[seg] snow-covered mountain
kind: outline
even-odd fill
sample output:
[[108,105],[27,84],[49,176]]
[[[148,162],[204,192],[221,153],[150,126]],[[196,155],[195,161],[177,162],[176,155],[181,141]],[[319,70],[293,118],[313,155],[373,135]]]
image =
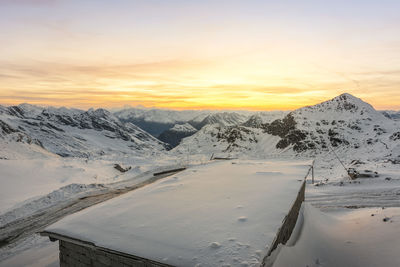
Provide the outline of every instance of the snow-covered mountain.
[[398,121],[400,121],[400,111],[384,110],[386,111],[381,111],[381,112],[385,117]]
[[[160,134],[168,130],[177,124],[183,124],[188,123],[197,129],[199,129],[208,124],[219,124],[225,126],[238,124],[246,120],[248,116],[253,114],[256,112],[244,111],[224,111],[226,112],[215,110],[178,110],[156,109],[127,108],[113,112],[113,114],[123,122],[131,122],[156,137],[159,137]],[[260,112],[259,114],[264,117],[274,116],[281,112]]]
[[267,112],[259,112],[252,115],[247,118],[247,120],[241,125],[243,126],[255,128],[258,128],[262,125],[260,124],[269,123],[277,119],[281,119],[289,113],[289,111],[271,111]]
[[197,132],[197,129],[192,126],[191,124],[187,123],[183,124],[176,124],[171,128],[165,131],[159,136],[159,140],[169,144],[173,147],[177,146],[181,141],[184,138],[192,135]]
[[108,111],[103,109],[92,109],[85,111],[76,109],[58,108],[50,107],[46,108],[25,104],[17,106],[3,107],[0,108],[0,138],[5,142],[22,142],[40,146],[53,153],[63,156],[85,157],[115,153],[134,153],[147,151],[151,153],[165,150],[168,146],[133,124],[129,123],[123,123]]
[[190,148],[201,153],[215,153],[246,154],[254,156],[262,156],[274,154],[299,155],[310,156],[329,152],[333,149],[345,149],[354,153],[366,153],[400,157],[400,130],[398,122],[393,121],[374,109],[371,105],[349,94],[343,94],[330,100],[319,104],[298,109],[289,113],[281,119],[277,119],[271,122],[264,122],[260,116],[252,115],[246,122],[232,126],[212,125],[205,126],[197,133],[183,140],[172,152],[183,153]]
[[217,112],[219,113],[210,114],[205,117],[201,120],[197,117],[190,121],[188,122],[195,127],[195,128],[200,129],[206,125],[210,125],[215,124],[221,126],[232,126],[240,124],[244,122],[247,118],[247,116],[236,112]]
[[203,118],[208,115],[211,111],[197,110],[184,110],[180,111],[176,110],[158,109],[150,109],[130,108],[126,108],[112,113],[123,122],[130,122],[134,124],[156,137],[157,137],[163,132],[171,128],[176,124],[183,124],[194,119],[194,118],[199,117]]
[[225,127],[228,126],[234,126],[245,122],[248,117],[247,115],[242,114],[235,112],[214,112],[210,114],[204,113],[197,116],[188,122],[184,124],[176,124],[171,128],[167,130],[160,134],[159,138],[160,140],[169,144],[173,147],[176,147],[180,143],[182,139],[190,136],[196,133],[198,130],[203,128],[209,125]]
[[[262,156],[279,154],[312,156],[316,154],[329,153],[333,149],[350,150],[355,153],[376,153],[395,156],[400,153],[400,133],[399,122],[376,110],[369,104],[349,94],[343,94],[332,99],[313,106],[304,107],[291,112],[253,112],[245,113],[235,112],[152,110],[140,109],[123,109],[113,114],[103,109],[85,111],[76,109],[56,108],[45,108],[24,104],[17,106],[6,107],[0,106],[0,137],[6,141],[21,142],[42,147],[51,152],[59,155],[85,157],[110,153],[129,153],[146,150],[150,153],[164,151],[168,143],[175,147],[171,153],[186,153],[191,150],[201,154],[223,153],[244,154],[255,156]],[[162,130],[158,140],[140,128],[129,122],[139,119],[148,122],[147,126],[152,128],[153,134]]]

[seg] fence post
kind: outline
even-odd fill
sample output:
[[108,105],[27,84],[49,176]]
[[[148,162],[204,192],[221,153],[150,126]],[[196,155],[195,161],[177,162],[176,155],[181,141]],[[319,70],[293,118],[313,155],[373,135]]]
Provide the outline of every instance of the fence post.
[[313,160],[311,169],[312,173],[312,184],[314,184],[314,164],[315,160]]

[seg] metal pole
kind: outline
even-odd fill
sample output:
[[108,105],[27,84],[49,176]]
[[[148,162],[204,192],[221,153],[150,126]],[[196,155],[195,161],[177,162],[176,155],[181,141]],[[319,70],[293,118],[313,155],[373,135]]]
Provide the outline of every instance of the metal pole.
[[312,184],[314,184],[314,166],[312,166]]
[[314,168],[315,158],[312,162],[311,168],[312,176],[312,184],[314,184]]

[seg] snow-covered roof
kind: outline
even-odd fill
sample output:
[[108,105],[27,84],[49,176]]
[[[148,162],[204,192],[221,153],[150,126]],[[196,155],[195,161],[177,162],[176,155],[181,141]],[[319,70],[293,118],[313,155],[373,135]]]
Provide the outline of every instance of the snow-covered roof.
[[278,230],[293,204],[302,185],[302,182],[310,167],[310,162],[301,161],[253,161],[236,160],[232,161],[214,162],[205,165],[197,166],[121,196],[69,216],[48,227],[45,232],[93,243],[97,246],[176,266],[194,266],[199,263],[203,266],[213,266],[226,264],[256,266],[262,261],[274,239]]

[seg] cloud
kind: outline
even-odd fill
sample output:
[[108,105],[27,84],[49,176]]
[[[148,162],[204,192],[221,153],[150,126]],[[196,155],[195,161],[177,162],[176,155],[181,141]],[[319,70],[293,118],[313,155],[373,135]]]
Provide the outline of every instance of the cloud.
[[[37,104],[56,105],[62,104],[77,107],[111,107],[127,105],[142,105],[146,107],[153,106],[171,108],[183,108],[252,109],[259,110],[282,109],[292,109],[317,103],[335,96],[342,92],[347,92],[364,97],[368,95],[376,97],[367,98],[373,105],[383,106],[387,98],[397,99],[399,79],[396,75],[397,69],[373,72],[351,72],[347,73],[334,71],[325,72],[323,77],[301,76],[287,78],[286,74],[274,77],[274,81],[269,81],[268,76],[255,79],[244,76],[239,79],[230,73],[217,73],[214,68],[210,68],[210,61],[202,61],[166,60],[143,63],[121,64],[84,64],[58,63],[42,61],[33,61],[21,63],[15,62],[3,62],[0,66],[0,103],[15,104],[23,102],[29,102]],[[390,103],[391,108],[397,105]]]

